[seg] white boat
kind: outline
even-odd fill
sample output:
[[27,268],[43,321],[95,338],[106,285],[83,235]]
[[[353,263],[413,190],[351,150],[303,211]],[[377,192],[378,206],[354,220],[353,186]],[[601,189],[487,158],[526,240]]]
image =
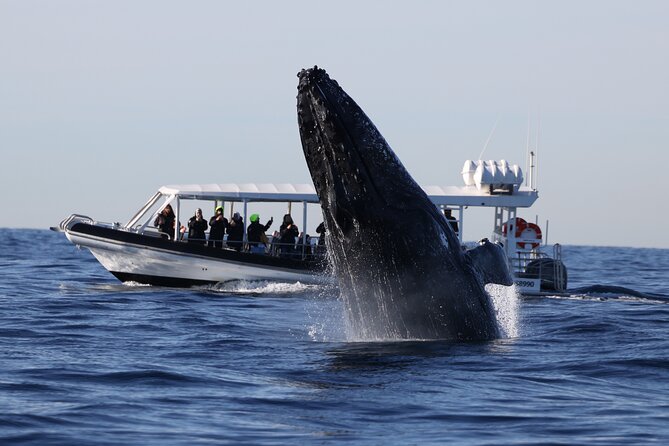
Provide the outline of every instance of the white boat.
[[[152,225],[156,216],[168,205],[173,207],[177,222],[183,219],[185,201],[209,202],[212,209],[219,204],[241,211],[246,229],[248,205],[260,203],[287,203],[289,211],[293,204],[302,203],[302,229],[307,227],[307,205],[319,203],[314,187],[309,184],[194,184],[162,186],[126,224],[97,222],[90,217],[74,214],[62,221],[56,230],[62,231],[70,241],[79,247],[86,247],[104,267],[120,280],[167,286],[187,286],[216,283],[234,280],[270,280],[315,283],[329,281],[323,247],[318,245],[318,240],[302,233],[291,248],[291,255],[279,255],[277,239],[269,236],[267,244],[258,251],[249,252],[244,231],[244,249],[239,251],[225,247],[221,248],[189,243],[177,224],[169,239]],[[545,289],[560,291],[566,289],[566,270],[560,259],[560,245],[553,245],[553,259],[546,254],[541,231],[537,223],[529,223],[518,216],[518,209],[530,208],[539,197],[536,189],[522,185],[522,173],[520,169],[505,162],[468,162],[463,170],[465,186],[428,186],[423,188],[437,207],[455,211],[461,243],[465,210],[474,207],[493,208],[495,218],[492,240],[503,244],[518,287],[525,294],[538,294]]]
[[175,225],[175,233],[167,235],[152,226],[155,217],[169,204],[174,210],[177,222],[181,220],[185,200],[216,203],[240,203],[246,228],[247,206],[251,203],[286,202],[291,203],[298,202],[307,203],[319,203],[312,185],[284,184],[219,184],[162,186],[126,224],[97,222],[90,217],[74,214],[62,221],[56,230],[63,231],[68,239],[77,246],[87,248],[106,269],[123,282],[129,281],[164,286],[187,286],[218,283],[234,280],[273,280],[309,283],[317,283],[330,278],[322,273],[326,266],[322,256],[318,256],[304,233],[301,246],[298,242],[290,256],[277,256],[277,242],[270,237],[267,246],[262,246],[259,251],[249,252],[244,233],[244,249],[240,251],[226,247],[222,248],[187,242],[187,235],[182,233],[179,225]]

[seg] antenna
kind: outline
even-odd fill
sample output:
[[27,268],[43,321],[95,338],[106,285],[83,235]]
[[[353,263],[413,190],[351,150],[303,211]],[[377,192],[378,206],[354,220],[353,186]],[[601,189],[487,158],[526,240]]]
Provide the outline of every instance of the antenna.
[[[530,173],[530,145],[531,123],[531,112],[528,107],[527,129],[526,146],[526,167],[525,171]],[[531,175],[527,175],[525,179],[525,185],[528,186],[528,180]]]
[[484,145],[483,149],[478,158],[480,161],[482,158],[483,154],[487,148],[488,145],[496,129],[497,125],[499,121],[499,116],[498,116],[488,137]]
[[535,148],[537,159],[535,169],[536,167],[536,172],[534,176],[534,184],[535,182],[533,189],[537,189],[536,188],[538,181],[538,175],[539,159],[538,155],[539,143],[539,137],[540,133],[541,121],[540,110],[538,110],[537,115],[537,127],[535,144]]
[[534,174],[533,176],[535,164],[534,163],[535,152],[534,151],[530,151],[530,157],[529,159],[530,165],[528,170],[529,174],[529,185],[531,189],[534,189]]

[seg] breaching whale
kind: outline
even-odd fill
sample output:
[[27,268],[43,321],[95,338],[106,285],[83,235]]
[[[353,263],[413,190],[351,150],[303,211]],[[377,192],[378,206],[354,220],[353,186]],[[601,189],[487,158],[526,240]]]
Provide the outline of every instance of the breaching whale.
[[[484,278],[470,256],[464,252],[455,233],[436,207],[410,175],[372,122],[350,96],[322,69],[315,67],[300,71],[297,100],[298,124],[305,158],[319,198],[328,235],[326,241],[346,310],[347,327],[352,337],[365,340],[380,339],[439,339],[484,340],[499,337],[499,331],[492,302],[484,287]],[[505,263],[500,269],[507,271],[505,281],[511,280]],[[489,261],[495,254],[483,256]],[[491,250],[489,242],[483,250]]]

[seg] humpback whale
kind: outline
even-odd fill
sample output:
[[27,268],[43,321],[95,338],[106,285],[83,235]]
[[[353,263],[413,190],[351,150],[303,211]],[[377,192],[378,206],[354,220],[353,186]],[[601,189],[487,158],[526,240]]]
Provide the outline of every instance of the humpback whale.
[[[328,235],[326,242],[345,307],[347,328],[352,337],[360,339],[437,339],[482,340],[497,338],[500,334],[492,302],[484,287],[484,278],[472,259],[462,248],[457,237],[446,220],[405,168],[373,123],[351,97],[322,69],[316,67],[298,72],[297,110],[299,129],[304,155],[320,202]],[[489,242],[483,249],[495,251]],[[508,271],[504,280],[511,280]]]

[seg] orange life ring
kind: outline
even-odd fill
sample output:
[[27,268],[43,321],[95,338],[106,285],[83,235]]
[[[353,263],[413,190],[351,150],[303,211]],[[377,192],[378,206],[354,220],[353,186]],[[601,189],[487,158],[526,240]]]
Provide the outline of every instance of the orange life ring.
[[522,232],[527,226],[527,222],[523,219],[519,217],[516,217],[514,221],[510,220],[503,224],[502,229],[503,235],[506,236],[507,234],[507,225],[511,224],[515,224],[515,236],[516,238],[520,237],[520,236]]
[[[529,244],[531,245],[531,249],[535,249],[539,247],[542,238],[542,234],[541,230],[539,226],[533,223],[527,223],[527,224],[523,231],[523,234],[521,234],[521,238],[528,239],[537,240],[532,242],[517,242],[518,248],[523,249],[527,249],[526,245]],[[526,232],[530,232],[529,236]]]

